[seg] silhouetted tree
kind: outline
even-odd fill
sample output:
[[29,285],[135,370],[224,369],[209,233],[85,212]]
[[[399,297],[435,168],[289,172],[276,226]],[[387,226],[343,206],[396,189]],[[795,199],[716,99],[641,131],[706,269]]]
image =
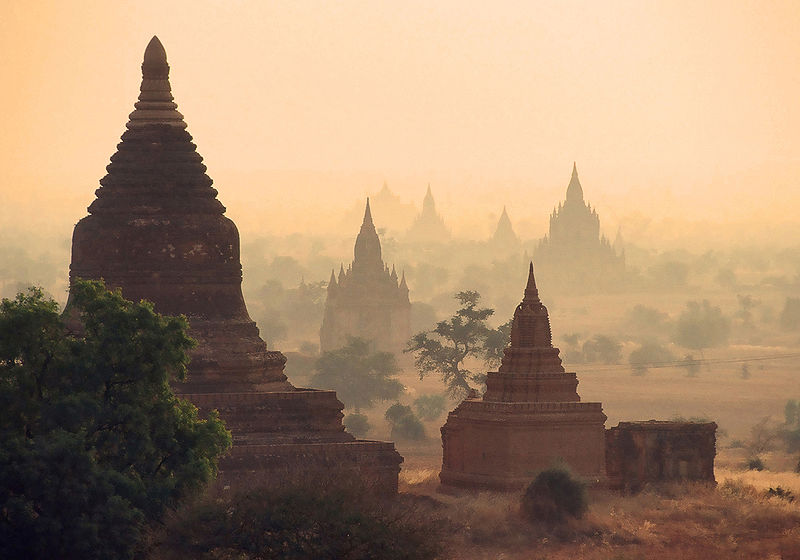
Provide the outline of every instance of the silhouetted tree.
[[604,335],[595,335],[593,338],[584,342],[582,351],[584,360],[588,362],[595,362],[599,361],[608,364],[616,364],[620,362],[622,358],[622,344],[614,338]]
[[340,349],[324,352],[316,362],[316,373],[311,379],[312,386],[324,389],[334,389],[346,407],[353,407],[357,413],[361,408],[370,408],[375,402],[396,399],[404,390],[404,386],[394,376],[398,370],[395,356],[387,352],[372,352],[370,342],[354,337],[348,337],[348,344]]
[[678,344],[687,348],[698,350],[704,358],[703,349],[727,344],[730,333],[730,320],[724,316],[720,308],[712,305],[705,299],[701,303],[694,301],[687,302],[686,308],[677,320],[674,341]]
[[72,304],[66,313],[74,330],[68,329],[54,302],[37,289],[0,303],[0,558],[78,558],[83,559],[134,558],[144,528],[193,491],[197,491],[216,475],[218,457],[231,446],[231,439],[215,412],[200,421],[196,407],[171,393],[170,380],[184,380],[191,346],[186,319],[158,315],[150,303],[125,301],[119,291],[110,292],[99,282],[77,282],[71,290]]
[[636,349],[631,352],[629,356],[629,362],[635,375],[644,375],[647,371],[649,367],[665,364],[674,360],[674,354],[667,348],[654,340],[650,340],[644,342]]
[[462,305],[450,319],[439,322],[433,330],[416,333],[410,340],[405,351],[414,353],[416,366],[422,379],[427,373],[439,373],[449,393],[455,397],[466,395],[471,388],[470,383],[482,383],[485,378],[484,374],[472,372],[464,367],[464,362],[467,358],[492,359],[496,358],[496,346],[491,350],[487,350],[486,343],[491,331],[485,322],[494,312],[493,308],[479,308],[480,294],[474,291],[461,291],[454,296]]
[[442,395],[430,394],[428,395],[423,395],[414,400],[413,406],[417,411],[418,416],[423,420],[433,420],[441,416],[445,410],[446,404],[446,398]]
[[411,407],[399,403],[395,403],[386,410],[385,418],[391,427],[391,439],[412,440],[417,441],[425,438],[425,432],[424,427],[420,421],[415,415]]

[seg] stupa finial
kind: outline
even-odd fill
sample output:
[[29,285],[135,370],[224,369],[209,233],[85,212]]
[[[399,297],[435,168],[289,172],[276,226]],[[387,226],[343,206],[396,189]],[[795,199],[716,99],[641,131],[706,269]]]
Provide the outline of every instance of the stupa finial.
[[153,124],[166,125],[182,128],[187,128],[182,115],[177,110],[177,104],[174,103],[169,80],[169,68],[165,49],[157,36],[153,36],[145,50],[142,66],[142,80],[139,97],[134,112],[130,114],[129,121],[126,126],[130,129]]

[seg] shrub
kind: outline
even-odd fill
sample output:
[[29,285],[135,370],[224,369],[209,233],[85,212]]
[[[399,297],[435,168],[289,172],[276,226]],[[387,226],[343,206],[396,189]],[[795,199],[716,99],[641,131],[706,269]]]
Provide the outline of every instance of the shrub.
[[766,493],[767,497],[777,497],[790,503],[794,502],[795,497],[791,491],[783,488],[780,486],[774,487],[776,488],[770,487]]
[[396,403],[386,411],[385,417],[391,426],[391,438],[401,440],[410,440],[417,441],[425,439],[425,434],[424,427],[419,419],[414,414],[410,406],[403,405]]
[[278,490],[258,490],[200,504],[186,510],[167,529],[163,548],[168,548],[172,554],[166,557],[187,557],[205,560],[219,559],[254,560],[264,558],[279,558],[289,560],[333,559],[356,560],[377,558],[391,560],[432,559],[439,553],[441,539],[435,533],[438,525],[429,522],[430,515],[412,510],[418,505],[402,500],[378,501],[351,490],[291,487]]
[[343,423],[348,432],[357,437],[362,437],[366,435],[371,428],[367,416],[359,413],[352,413],[345,416],[343,420]]
[[588,508],[588,502],[585,483],[573,476],[565,467],[553,467],[539,473],[532,483],[528,486],[522,498],[521,507],[523,514],[528,520],[549,523],[556,523],[563,522],[566,516],[581,518]]
[[440,417],[445,410],[446,404],[446,398],[442,395],[431,394],[418,397],[413,403],[419,418],[427,421],[434,420]]
[[750,470],[762,471],[765,469],[765,465],[761,458],[755,457],[748,460],[746,464],[747,469]]

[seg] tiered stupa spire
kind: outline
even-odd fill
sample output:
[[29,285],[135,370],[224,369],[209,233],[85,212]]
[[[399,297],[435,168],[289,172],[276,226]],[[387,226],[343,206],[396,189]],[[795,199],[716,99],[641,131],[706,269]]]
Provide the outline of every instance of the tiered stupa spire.
[[483,400],[496,401],[522,401],[526,402],[545,401],[549,402],[578,401],[576,374],[567,374],[562,366],[558,348],[553,347],[550,323],[547,309],[540,300],[534,274],[533,264],[530,262],[528,278],[522,302],[518,305],[513,316],[510,340],[510,344],[505,350],[498,372],[489,374],[487,378],[487,390]]
[[600,403],[582,403],[578,394],[576,374],[564,372],[558,349],[553,347],[547,310],[540,299],[531,262],[522,301],[516,308],[512,322],[510,346],[506,348],[499,371],[487,373],[486,391],[482,398],[469,396],[452,411],[442,429],[443,460],[440,478],[443,484],[477,488],[484,487],[519,488],[529,484],[534,473],[550,466],[555,461],[565,461],[576,473],[596,479],[603,477],[604,467],[605,417]]
[[110,287],[119,287],[127,299],[153,301],[158,312],[175,315],[184,314],[189,318],[192,336],[198,340],[189,369],[189,382],[181,389],[196,392],[228,392],[261,388],[280,389],[290,387],[282,371],[285,358],[278,352],[269,352],[247,310],[241,291],[242,274],[237,226],[227,217],[189,133],[172,97],[166,53],[158,37],[152,37],[144,53],[140,93],[123,134],[86,216],[74,229],[70,278],[102,278]]

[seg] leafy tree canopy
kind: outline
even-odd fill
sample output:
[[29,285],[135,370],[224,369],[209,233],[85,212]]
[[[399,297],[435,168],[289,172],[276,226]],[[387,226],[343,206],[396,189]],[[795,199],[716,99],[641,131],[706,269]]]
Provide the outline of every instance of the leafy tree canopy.
[[188,337],[186,318],[166,317],[154,312],[151,303],[125,301],[119,291],[109,293],[100,282],[78,282],[73,286],[67,322],[59,313],[57,304],[36,288],[0,303],[0,558],[133,558],[145,524],[161,518],[166,509],[216,476],[218,457],[231,446],[231,437],[215,413],[200,421],[195,406],[171,393],[170,379],[184,379],[192,340]]
[[405,351],[414,353],[416,366],[422,379],[427,373],[438,373],[450,394],[455,397],[466,395],[472,387],[469,383],[482,383],[485,378],[484,374],[472,372],[464,366],[467,358],[478,358],[488,364],[499,363],[503,349],[508,344],[510,333],[510,322],[494,330],[487,326],[486,320],[495,313],[493,309],[479,307],[480,295],[477,291],[462,291],[455,295],[461,306],[451,318],[438,322],[434,329],[417,333],[411,338]]
[[703,300],[702,303],[694,301],[687,302],[686,308],[677,320],[674,342],[686,348],[697,350],[703,355],[703,349],[727,344],[731,328],[730,319],[724,315],[719,307],[711,305],[708,300]]
[[402,383],[393,376],[399,370],[393,354],[386,352],[371,352],[370,342],[354,337],[349,337],[347,345],[339,349],[323,353],[316,362],[316,373],[311,380],[312,386],[327,389],[334,389],[347,408],[351,407],[358,411],[362,408],[370,408],[377,401],[396,399],[404,390]]

